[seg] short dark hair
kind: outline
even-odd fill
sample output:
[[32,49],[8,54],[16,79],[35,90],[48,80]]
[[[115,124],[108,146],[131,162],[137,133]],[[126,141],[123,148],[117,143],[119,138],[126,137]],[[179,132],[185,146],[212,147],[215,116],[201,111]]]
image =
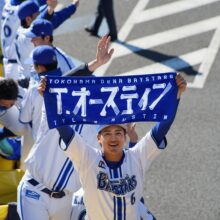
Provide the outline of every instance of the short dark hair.
[[50,64],[46,64],[44,65],[47,71],[51,71],[57,69],[58,63],[56,62],[58,61],[54,62]]
[[43,66],[46,68],[46,71],[51,71],[57,69],[58,64],[56,60],[55,62],[48,64],[34,64],[34,66],[42,65]]
[[20,21],[21,26],[26,29],[30,27],[27,25],[26,19],[24,19]]
[[[25,29],[28,29],[29,27],[26,21],[26,18],[25,18],[21,20],[20,21],[21,26]],[[34,14],[31,15],[26,17],[31,17],[33,20],[33,16]]]
[[[49,36],[50,40],[49,38],[49,41],[52,45],[53,41],[53,36]],[[44,40],[46,36],[42,36],[40,37]]]
[[10,78],[4,79],[5,78],[0,78],[0,99],[15,100],[17,99],[18,95],[18,86],[15,80],[14,80]]

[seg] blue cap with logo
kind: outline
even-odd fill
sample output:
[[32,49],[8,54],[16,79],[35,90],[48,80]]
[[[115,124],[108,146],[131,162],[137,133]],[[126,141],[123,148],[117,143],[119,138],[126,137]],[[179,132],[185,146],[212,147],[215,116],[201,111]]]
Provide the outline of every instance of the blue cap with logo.
[[97,133],[100,133],[103,129],[108,127],[111,126],[117,126],[122,127],[125,131],[126,133],[127,129],[127,125],[125,124],[104,124],[102,125],[98,125],[97,128]]
[[25,32],[26,37],[31,38],[33,38],[43,36],[52,36],[53,34],[53,26],[51,22],[47,20],[43,19],[37,19],[33,21],[33,22],[26,33]]
[[51,64],[58,61],[57,60],[57,59],[55,51],[53,47],[46,45],[41,45],[43,46],[39,46],[34,49],[32,55],[33,63],[39,65],[44,65]]
[[19,7],[18,12],[18,16],[20,20],[22,20],[29,16],[33,15],[34,13],[39,12],[39,7],[35,2],[31,0],[27,0],[27,1],[22,2]]

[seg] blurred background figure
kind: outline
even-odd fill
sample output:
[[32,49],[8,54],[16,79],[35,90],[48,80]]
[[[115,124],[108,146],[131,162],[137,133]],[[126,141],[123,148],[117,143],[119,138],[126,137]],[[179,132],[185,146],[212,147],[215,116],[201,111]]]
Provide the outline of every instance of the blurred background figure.
[[103,18],[106,18],[109,30],[109,34],[111,37],[111,41],[113,41],[117,40],[117,30],[116,23],[114,15],[114,9],[113,0],[99,0],[97,7],[96,16],[94,21],[92,25],[91,26],[87,26],[85,27],[85,31],[89,32],[92,36],[98,36],[98,32],[101,24],[103,20]]

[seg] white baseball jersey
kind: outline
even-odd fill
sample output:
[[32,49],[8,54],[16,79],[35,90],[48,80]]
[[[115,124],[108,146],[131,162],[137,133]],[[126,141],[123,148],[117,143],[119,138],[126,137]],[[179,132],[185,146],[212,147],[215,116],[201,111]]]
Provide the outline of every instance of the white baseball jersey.
[[16,55],[18,62],[19,65],[18,70],[19,78],[31,77],[29,76],[31,76],[32,66],[32,65],[26,63],[26,59],[27,61],[30,56],[31,58],[31,53],[34,48],[34,46],[31,41],[31,38],[27,38],[25,34],[28,30],[20,26],[18,30],[17,29],[17,34],[14,42],[16,50]]
[[60,69],[63,74],[67,72],[75,67],[75,65],[70,57],[59,48],[55,47],[54,48],[54,49],[56,53],[58,65],[58,69],[59,67]]
[[[54,217],[50,219],[60,219],[65,220],[70,219],[72,194],[81,187],[79,180],[78,174],[72,164],[71,160],[67,157],[59,146],[60,138],[59,132],[55,129],[49,129],[45,112],[44,105],[43,108],[41,122],[38,133],[37,139],[30,152],[26,160],[26,172],[18,188],[18,211],[20,216],[24,216],[24,219],[30,219],[34,220],[41,219],[41,220],[48,219],[48,215]],[[67,195],[61,199],[50,198],[48,195],[40,190],[45,187],[53,191],[64,191]],[[89,140],[89,136],[94,134],[83,133],[83,125],[78,125],[74,127],[83,137]],[[27,181],[32,178],[41,184],[36,187],[34,187]],[[65,197],[68,201],[65,200]]]
[[[63,74],[69,71],[75,67],[75,65],[73,61],[70,56],[69,56],[60,49],[56,47],[53,47],[55,51],[57,59],[58,64],[57,68],[59,68]],[[29,87],[36,86],[38,85],[39,79],[38,74],[35,72],[33,64],[31,64],[32,62],[32,52],[30,56],[28,59],[27,58],[25,62],[26,68],[29,64],[30,74],[30,78]]]
[[84,200],[87,212],[87,219],[91,220],[102,219],[117,219],[140,220],[141,215],[139,209],[139,202],[143,194],[144,174],[152,161],[161,151],[156,145],[149,131],[134,147],[124,151],[124,156],[121,161],[117,166],[107,164],[103,157],[101,150],[99,150],[86,146],[82,138],[76,133],[69,146],[66,147],[63,141],[61,141],[61,148],[65,150],[67,156],[72,160],[77,171],[78,171],[84,192]]
[[11,5],[10,0],[6,1],[6,2],[2,12],[1,21],[1,43],[2,53],[4,58],[3,60],[5,77],[10,78],[18,79],[18,66],[15,51],[15,44],[13,43],[15,39],[17,29],[18,29],[20,25],[20,21],[17,15],[17,13],[19,6],[15,6]]
[[9,109],[0,113],[0,123],[17,135],[22,136],[21,143],[21,151],[20,168],[25,171],[24,161],[28,154],[32,145],[33,145],[34,141],[31,134],[31,128],[29,124],[25,124],[20,122],[19,117],[23,99],[25,99],[26,95],[27,94],[26,89],[19,87],[19,94],[16,102],[14,106],[13,106]]
[[44,184],[48,188],[55,191],[60,191],[64,189],[72,193],[78,190],[79,188],[78,182],[76,182],[77,178],[73,178],[74,174],[75,176],[74,168],[71,161],[70,161],[59,147],[60,135],[57,129],[49,129],[47,122],[46,115],[43,109],[42,119],[41,117],[41,122],[37,139],[28,156],[25,162],[26,163],[26,167],[31,176],[39,182]]
[[[30,64],[29,60],[32,59],[32,52],[34,48],[34,46],[31,41],[31,39],[26,37],[23,33],[27,30],[24,29],[21,29],[22,33],[20,33],[18,34],[18,38],[16,39],[17,57],[19,65],[19,69],[18,67],[20,78],[27,77],[32,77],[32,76],[34,69],[32,64]],[[56,53],[57,60],[58,64],[58,69],[59,67],[62,73],[66,73],[67,72],[75,67],[75,65],[70,57],[59,48],[55,47],[53,47]],[[22,46],[23,48],[25,44],[26,46],[25,51],[22,50]],[[26,42],[25,38],[29,40]]]
[[83,197],[84,193],[83,188],[79,188],[81,189],[79,190],[73,194],[72,207],[71,220],[85,220],[86,214],[86,209],[84,204]]
[[3,9],[5,2],[5,0],[1,0],[3,1],[0,1],[0,14],[2,14]]
[[22,146],[23,146],[21,154],[21,166],[20,166],[22,170],[25,170],[25,164],[24,162],[28,155],[33,145],[37,138],[37,135],[40,124],[41,118],[41,112],[43,99],[37,90],[37,86],[33,86],[33,87],[29,86],[25,98],[22,100],[21,105],[19,117],[19,121],[23,124],[27,126],[28,128],[24,134],[23,135],[23,139]]
[[[26,97],[22,102],[20,117],[20,121],[24,123],[32,123],[32,135],[34,140],[36,140],[37,135],[39,126],[40,126],[41,117],[41,113],[43,101],[43,99],[40,95],[37,89],[38,83],[36,80],[31,77],[31,79],[34,81],[30,83],[33,86],[29,86]],[[63,74],[64,73],[70,70],[76,66],[74,64],[70,57],[65,54],[62,50],[55,47],[54,48],[56,54],[58,65],[58,66]],[[32,67],[32,65],[30,65],[30,70]]]
[[[83,198],[84,194],[83,188],[82,188],[73,194],[72,207],[71,220],[85,220],[86,218],[86,209],[85,207]],[[153,216],[152,215],[148,210],[146,206],[140,201],[139,202],[139,212],[141,216],[141,220],[154,220]]]
[[43,98],[39,93],[37,89],[37,86],[32,86],[34,87],[29,88],[26,95],[25,99],[22,102],[22,104],[20,114],[20,118],[19,118],[22,123],[31,123],[32,127],[31,128],[32,132],[31,130],[33,140],[36,140],[37,138],[38,130],[40,125],[41,117],[42,106],[43,102]]

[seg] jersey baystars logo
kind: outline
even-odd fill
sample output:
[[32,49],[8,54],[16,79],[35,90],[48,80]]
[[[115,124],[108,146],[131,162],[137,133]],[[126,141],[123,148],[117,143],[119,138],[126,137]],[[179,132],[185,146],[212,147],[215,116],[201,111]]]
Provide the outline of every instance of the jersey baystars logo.
[[97,187],[98,189],[106,191],[111,192],[117,195],[124,195],[129,192],[135,189],[137,185],[136,175],[132,175],[130,178],[128,175],[124,178],[119,179],[109,180],[108,175],[105,173],[100,171],[98,175],[97,176]]

